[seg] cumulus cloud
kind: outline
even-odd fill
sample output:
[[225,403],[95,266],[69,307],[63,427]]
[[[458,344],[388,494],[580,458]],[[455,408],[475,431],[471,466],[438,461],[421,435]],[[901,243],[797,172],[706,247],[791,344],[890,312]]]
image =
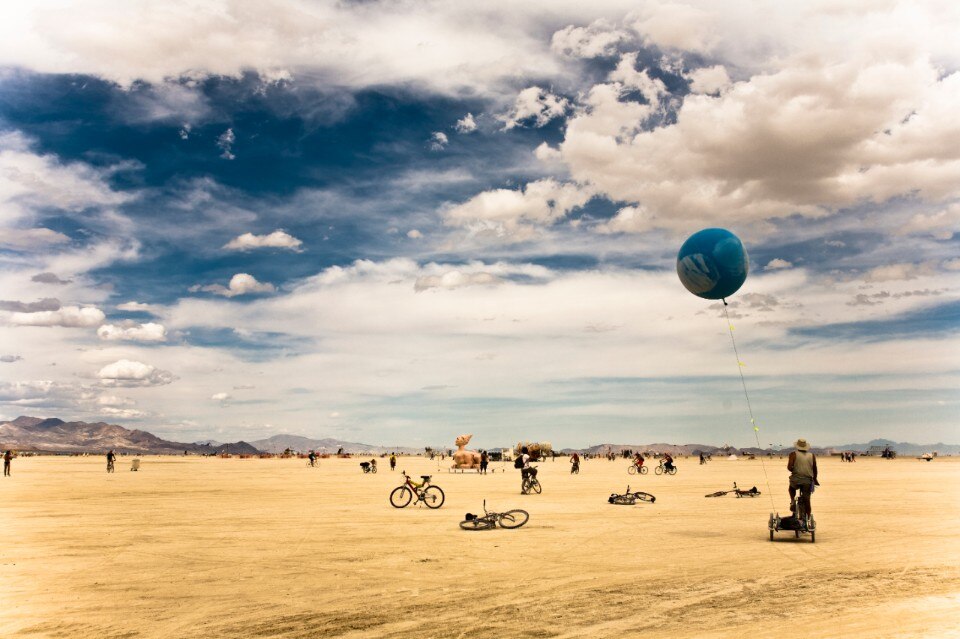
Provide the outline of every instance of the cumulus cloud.
[[768,263],[762,270],[770,270],[785,269],[792,268],[793,264],[786,260],[779,258],[775,258]]
[[235,238],[222,247],[228,250],[246,251],[258,248],[283,248],[292,250],[296,252],[301,252],[302,241],[282,230],[276,230],[271,233],[264,235],[256,235],[252,233],[245,233]]
[[419,230],[415,229],[411,229],[411,230],[407,232],[406,236],[411,239],[419,239],[423,237],[423,234]]
[[115,387],[142,387],[166,385],[174,381],[174,376],[168,371],[160,370],[153,366],[137,361],[122,359],[102,367],[97,375],[101,385]]
[[433,132],[429,140],[429,148],[433,151],[439,151],[444,149],[449,142],[448,136],[442,132]]
[[270,293],[276,290],[273,284],[259,282],[254,276],[244,273],[238,273],[232,277],[227,288],[219,284],[203,285],[196,285],[188,289],[192,292],[204,291],[227,297],[232,297],[254,293]]
[[13,325],[20,326],[30,326],[91,327],[98,326],[105,320],[105,315],[100,309],[93,307],[64,306],[54,311],[24,312],[16,312],[9,315],[8,322]]
[[551,47],[554,52],[563,55],[578,58],[587,58],[608,57],[615,54],[620,43],[631,38],[631,34],[626,30],[616,27],[607,21],[600,19],[585,27],[570,25],[554,33],[551,39]]
[[459,133],[464,134],[473,132],[477,130],[478,126],[472,113],[467,113],[464,117],[457,121],[455,125],[455,130]]
[[706,94],[719,94],[731,86],[731,81],[727,72],[726,68],[721,65],[714,65],[716,66],[699,68],[691,71],[687,77],[690,81],[690,88],[693,93]]
[[517,127],[528,126],[536,128],[542,127],[555,118],[563,116],[569,107],[569,103],[567,99],[555,95],[537,86],[533,86],[523,90],[518,94],[513,107],[508,113],[498,117],[503,123],[503,130],[509,130]]
[[166,340],[166,330],[163,325],[155,323],[147,323],[141,324],[133,322],[127,322],[121,325],[105,324],[99,327],[97,334],[100,339],[110,341],[119,340],[149,342],[160,342]]
[[449,206],[443,211],[445,224],[466,228],[473,234],[496,238],[502,241],[523,241],[532,238],[538,226],[549,226],[561,219],[573,210],[584,206],[590,199],[592,195],[589,189],[573,183],[561,183],[551,178],[530,182],[524,187],[516,190],[498,189],[482,192],[461,204]]
[[72,280],[64,280],[60,278],[55,274],[51,272],[42,272],[31,277],[31,281],[41,283],[63,285],[72,283]]

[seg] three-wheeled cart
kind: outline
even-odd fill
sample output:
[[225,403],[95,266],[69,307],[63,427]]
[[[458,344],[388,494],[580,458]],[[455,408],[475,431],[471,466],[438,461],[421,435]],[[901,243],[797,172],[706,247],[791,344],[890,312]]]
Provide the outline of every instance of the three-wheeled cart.
[[815,543],[815,537],[816,523],[812,515],[801,518],[793,515],[786,517],[782,517],[777,513],[771,513],[768,523],[770,541],[774,541],[774,532],[793,532],[798,539],[803,535],[809,535],[812,543]]

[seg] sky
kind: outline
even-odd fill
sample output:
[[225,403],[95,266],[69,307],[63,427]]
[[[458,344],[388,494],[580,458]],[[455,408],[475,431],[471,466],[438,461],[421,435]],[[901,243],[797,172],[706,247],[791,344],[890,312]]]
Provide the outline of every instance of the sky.
[[[601,443],[757,443],[740,378],[743,373],[761,445],[789,445],[799,436],[821,446],[884,439],[960,443],[960,20],[960,6],[949,1],[513,2],[319,2],[303,0],[34,0],[0,7],[0,419],[24,415],[116,423],[178,441],[258,439],[284,433],[385,445],[449,445],[463,432],[480,448],[534,439],[572,448]],[[676,275],[676,252],[690,234],[715,226],[740,236],[750,255],[750,275],[727,307],[742,366],[733,351],[723,304],[689,294]]]

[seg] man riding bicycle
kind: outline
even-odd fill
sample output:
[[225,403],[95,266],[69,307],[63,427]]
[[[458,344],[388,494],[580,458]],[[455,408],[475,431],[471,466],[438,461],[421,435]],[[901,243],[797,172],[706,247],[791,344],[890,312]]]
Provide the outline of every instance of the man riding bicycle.
[[639,469],[642,468],[645,460],[641,453],[637,452],[634,457],[633,461],[638,470]]
[[816,457],[809,449],[809,445],[805,439],[801,438],[796,441],[795,446],[796,450],[789,455],[787,468],[791,473],[789,480],[789,493],[791,501],[790,510],[796,513],[796,493],[799,488],[800,495],[808,515],[812,514],[810,497],[814,489],[818,485]]
[[664,466],[667,471],[671,471],[674,469],[674,465],[672,456],[668,453],[664,453]]
[[537,470],[535,467],[531,467],[530,463],[531,457],[529,454],[528,448],[524,446],[521,449],[521,458],[522,462],[521,471],[522,483],[529,477],[536,478],[537,474]]

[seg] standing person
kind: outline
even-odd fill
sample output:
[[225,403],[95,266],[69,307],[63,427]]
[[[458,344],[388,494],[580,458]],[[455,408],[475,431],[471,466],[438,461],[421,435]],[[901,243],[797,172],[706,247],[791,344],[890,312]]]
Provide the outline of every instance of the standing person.
[[796,513],[796,493],[799,488],[800,496],[804,503],[808,515],[812,514],[810,497],[815,486],[819,485],[817,478],[818,473],[815,455],[809,450],[809,446],[806,440],[802,438],[795,441],[795,451],[789,454],[787,468],[791,472],[789,480],[789,493],[791,501],[790,510]]
[[396,458],[395,453],[392,453],[389,460],[390,470],[394,472],[396,465]]
[[487,474],[487,470],[488,466],[489,458],[487,451],[483,450],[480,455],[480,474]]
[[706,462],[705,458],[703,453],[701,452],[699,455],[699,461],[700,465],[704,465]]
[[580,467],[580,459],[578,454],[575,451],[570,458],[571,468],[571,474],[578,474]]
[[106,454],[107,466],[107,473],[113,473],[115,469],[115,460],[116,456],[112,449]]
[[4,464],[4,476],[11,476],[11,463],[13,455],[11,450],[7,450],[3,456]]

